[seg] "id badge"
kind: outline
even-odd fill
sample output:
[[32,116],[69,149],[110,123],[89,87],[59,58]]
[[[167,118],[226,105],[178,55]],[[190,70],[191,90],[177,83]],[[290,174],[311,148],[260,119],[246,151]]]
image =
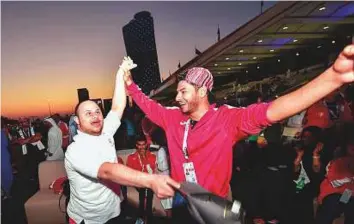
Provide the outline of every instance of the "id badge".
[[153,170],[151,168],[150,164],[147,164],[146,167],[149,174],[153,174]]
[[187,182],[190,182],[197,183],[197,179],[194,166],[193,162],[185,162],[187,163],[183,163],[183,168],[185,176]]
[[352,191],[348,189],[345,189],[345,190],[340,198],[340,202],[345,203],[343,204],[347,204],[349,201],[352,195]]
[[27,149],[26,145],[22,145],[22,151],[23,155],[26,155],[27,153]]

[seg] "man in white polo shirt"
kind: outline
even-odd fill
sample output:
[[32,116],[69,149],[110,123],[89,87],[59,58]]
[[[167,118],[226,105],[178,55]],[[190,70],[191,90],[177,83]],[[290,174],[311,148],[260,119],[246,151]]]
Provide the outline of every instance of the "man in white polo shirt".
[[151,188],[159,198],[165,198],[173,195],[174,191],[171,186],[178,188],[179,184],[168,177],[164,175],[149,174],[137,171],[118,163],[114,143],[113,136],[120,125],[120,121],[126,104],[126,96],[123,78],[124,72],[135,67],[128,58],[125,58],[117,73],[114,94],[112,102],[112,109],[104,120],[102,113],[99,107],[95,102],[89,100],[79,103],[75,110],[76,116],[75,121],[78,125],[78,133],[74,138],[74,142],[69,145],[65,155],[65,165],[70,185],[70,200],[67,208],[67,212],[69,217],[69,223],[82,223],[91,224],[114,223],[119,221],[120,208],[119,187],[117,183],[137,187]]

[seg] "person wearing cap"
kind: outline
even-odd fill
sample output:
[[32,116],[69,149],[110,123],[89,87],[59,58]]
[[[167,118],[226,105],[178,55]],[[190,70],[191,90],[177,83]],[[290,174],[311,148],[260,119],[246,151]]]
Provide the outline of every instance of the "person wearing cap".
[[62,146],[62,132],[61,130],[53,118],[49,117],[44,119],[44,123],[48,126],[49,129],[48,134],[48,144],[47,142],[48,148],[47,146],[46,160],[63,160],[64,158],[64,152]]
[[130,72],[126,72],[124,77],[128,93],[149,119],[165,130],[170,154],[171,166],[171,177],[180,182],[184,181],[195,182],[210,191],[222,197],[227,197],[229,190],[229,185],[232,169],[232,147],[237,141],[250,135],[259,133],[265,127],[289,117],[307,108],[331,92],[344,84],[354,82],[354,45],[349,45],[341,53],[333,65],[320,75],[306,85],[295,91],[280,97],[270,103],[263,103],[253,104],[245,108],[237,108],[226,105],[217,108],[209,103],[208,96],[213,87],[214,80],[210,70],[200,67],[195,67],[188,70],[184,78],[178,82],[176,100],[180,107],[164,107],[144,95],[137,85],[133,82]]
[[116,75],[115,86],[112,102],[112,107],[105,119],[99,106],[93,101],[88,100],[81,102],[76,106],[75,113],[76,114],[75,121],[78,125],[78,133],[74,137],[74,141],[69,145],[65,154],[65,169],[69,180],[70,188],[70,199],[67,208],[69,223],[82,223],[91,224],[114,223],[121,221],[120,212],[120,199],[119,195],[120,191],[118,184],[137,187],[144,187],[152,189],[157,197],[161,198],[173,196],[175,190],[171,187],[179,188],[179,184],[165,175],[149,174],[137,171],[118,163],[113,136],[121,124],[120,120],[126,105],[126,97],[123,78],[124,70],[133,66],[129,61],[125,58]]

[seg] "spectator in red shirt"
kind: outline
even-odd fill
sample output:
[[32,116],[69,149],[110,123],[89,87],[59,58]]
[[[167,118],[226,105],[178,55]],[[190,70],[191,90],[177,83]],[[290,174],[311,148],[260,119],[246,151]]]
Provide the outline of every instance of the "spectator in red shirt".
[[[136,137],[136,152],[128,156],[127,161],[127,166],[136,170],[147,173],[151,174],[156,173],[156,156],[148,150],[148,147],[146,137],[143,135]],[[137,188],[139,195],[139,212],[140,218],[148,218],[148,220],[151,220],[152,214],[152,207],[153,191],[147,188]],[[146,204],[145,202],[146,199]]]
[[325,180],[321,183],[320,192],[318,199],[320,205],[317,217],[317,223],[322,224],[330,224],[344,212],[345,220],[344,224],[349,224],[354,223],[354,174],[354,128],[352,125],[349,130],[345,133],[344,143],[341,149],[343,156],[332,161],[331,161],[327,167],[327,174]]
[[354,44],[345,48],[333,65],[322,74],[308,84],[293,92],[278,98],[271,103],[262,103],[250,105],[246,108],[235,108],[225,105],[217,108],[209,103],[208,96],[213,87],[213,76],[209,70],[200,67],[190,68],[178,83],[176,101],[180,107],[168,108],[164,107],[146,97],[133,81],[129,71],[125,72],[125,82],[128,93],[148,118],[166,131],[169,152],[171,160],[171,175],[174,180],[196,182],[206,189],[222,197],[227,197],[229,190],[229,184],[231,176],[232,162],[232,147],[237,141],[246,137],[251,134],[257,134],[266,126],[291,116],[307,108],[344,84],[354,82]]

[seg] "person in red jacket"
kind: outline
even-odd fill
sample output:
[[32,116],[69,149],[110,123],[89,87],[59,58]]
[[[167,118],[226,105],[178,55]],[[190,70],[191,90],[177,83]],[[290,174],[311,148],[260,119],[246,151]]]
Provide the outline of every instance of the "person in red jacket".
[[331,161],[327,167],[327,174],[325,180],[321,184],[320,189],[320,193],[318,197],[318,201],[320,205],[317,216],[317,224],[332,224],[332,222],[344,212],[345,220],[345,224],[350,224],[354,223],[354,137],[354,127],[352,126],[350,131],[345,132],[346,137],[341,150],[343,152],[343,156]]
[[[148,147],[146,137],[143,135],[141,135],[136,137],[136,152],[128,156],[127,161],[127,166],[133,169],[143,172],[151,174],[156,173],[156,156],[148,150]],[[152,217],[152,207],[153,191],[147,188],[137,188],[139,195],[139,212],[140,218],[147,218],[149,222]]]
[[[260,103],[251,105],[245,108],[237,108],[226,105],[216,108],[214,104],[210,104],[208,99],[214,83],[213,76],[209,70],[201,67],[195,67],[188,70],[178,82],[176,100],[180,107],[164,107],[145,96],[135,83],[127,69],[124,78],[128,94],[152,122],[163,128],[166,132],[171,163],[171,177],[180,182],[185,181],[197,183],[207,190],[224,198],[228,196],[232,169],[232,148],[237,141],[253,134],[257,134],[264,128],[275,122],[283,120],[304,110],[344,84],[354,82],[354,44],[345,48],[331,67],[307,84],[295,91],[278,98],[271,103]],[[186,220],[188,214],[187,210],[182,217]]]

